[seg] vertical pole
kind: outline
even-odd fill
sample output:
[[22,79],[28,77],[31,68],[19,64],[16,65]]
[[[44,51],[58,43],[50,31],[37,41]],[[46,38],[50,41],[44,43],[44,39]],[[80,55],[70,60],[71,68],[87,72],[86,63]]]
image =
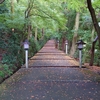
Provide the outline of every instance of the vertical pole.
[[68,54],[68,47],[66,42],[66,54]]
[[25,50],[25,58],[26,68],[28,68],[28,50]]
[[79,68],[82,68],[82,50],[79,50],[79,60],[80,64]]

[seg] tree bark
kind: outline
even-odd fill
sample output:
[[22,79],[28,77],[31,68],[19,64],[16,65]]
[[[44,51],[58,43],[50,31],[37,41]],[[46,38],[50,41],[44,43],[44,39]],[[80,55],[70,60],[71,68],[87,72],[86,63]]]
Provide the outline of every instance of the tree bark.
[[78,36],[77,32],[79,27],[79,22],[80,14],[81,13],[77,12],[75,21],[75,25],[74,30],[75,30],[72,42],[71,50],[70,51],[70,55],[73,56],[76,50],[76,44]]
[[91,41],[95,40],[94,39],[94,34],[95,30],[93,26],[91,36]]
[[92,6],[91,0],[87,0],[88,9],[89,9],[92,19],[94,26],[95,29],[97,33],[99,42],[99,48],[100,46],[100,28],[98,24],[98,23],[94,9]]
[[64,36],[62,39],[62,51],[66,50],[65,49],[65,40],[66,40]]

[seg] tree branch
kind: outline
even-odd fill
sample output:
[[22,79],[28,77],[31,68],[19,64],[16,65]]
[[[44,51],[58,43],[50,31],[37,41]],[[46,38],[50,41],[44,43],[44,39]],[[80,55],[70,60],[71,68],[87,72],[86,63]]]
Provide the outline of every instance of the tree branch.
[[100,28],[98,24],[98,23],[94,9],[92,6],[91,0],[87,0],[88,9],[89,9],[92,19],[94,26],[95,29],[97,33],[99,42],[99,47],[100,45]]
[[6,0],[0,0],[0,4],[4,2]]
[[31,10],[32,10],[33,6],[34,0],[31,2],[30,0],[28,6],[25,12],[25,18],[28,18]]

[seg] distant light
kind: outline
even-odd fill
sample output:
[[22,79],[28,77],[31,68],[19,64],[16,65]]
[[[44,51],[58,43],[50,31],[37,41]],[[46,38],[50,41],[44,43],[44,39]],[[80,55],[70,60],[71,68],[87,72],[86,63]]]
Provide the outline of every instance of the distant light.
[[100,22],[98,22],[99,28],[100,26]]
[[95,49],[95,52],[97,52],[97,49]]
[[14,28],[12,28],[12,32],[14,32]]

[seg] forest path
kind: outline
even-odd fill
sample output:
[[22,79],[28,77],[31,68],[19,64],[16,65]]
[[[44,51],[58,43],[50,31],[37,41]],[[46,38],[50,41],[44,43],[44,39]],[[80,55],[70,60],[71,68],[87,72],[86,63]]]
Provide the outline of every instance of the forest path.
[[[92,77],[88,75],[84,74],[83,69],[78,68],[78,62],[74,60],[75,59],[68,56],[63,52],[55,48],[55,44],[54,40],[49,40],[44,46],[36,55],[29,59],[29,68],[25,68],[25,65],[23,65],[21,69],[19,69],[16,73],[6,80],[0,85],[0,100],[99,100],[100,98],[100,83],[95,80],[95,77]],[[86,69],[84,69],[84,70],[88,70]]]

